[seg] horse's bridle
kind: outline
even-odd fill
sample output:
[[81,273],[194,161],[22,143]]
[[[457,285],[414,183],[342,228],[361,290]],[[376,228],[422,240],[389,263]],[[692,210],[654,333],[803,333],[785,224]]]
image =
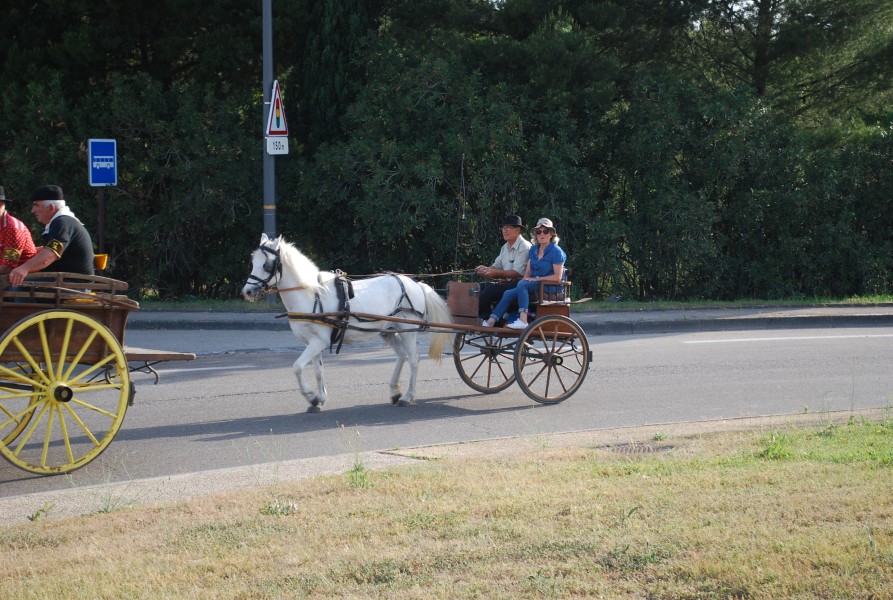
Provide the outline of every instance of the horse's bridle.
[[279,252],[277,249],[269,247],[265,245],[261,245],[257,248],[262,251],[266,256],[266,260],[262,268],[268,275],[264,280],[252,274],[249,275],[246,283],[254,284],[261,290],[269,290],[275,283],[271,284],[271,280],[276,276],[277,281],[282,274],[282,265]]

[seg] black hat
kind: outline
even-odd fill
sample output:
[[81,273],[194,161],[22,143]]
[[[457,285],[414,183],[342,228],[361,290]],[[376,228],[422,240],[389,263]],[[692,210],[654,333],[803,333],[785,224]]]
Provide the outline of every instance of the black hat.
[[30,199],[31,202],[43,200],[64,200],[63,192],[60,186],[50,185],[39,187],[32,195]]
[[517,227],[524,228],[521,217],[517,215],[510,214],[504,217],[501,226],[512,226]]
[[3,187],[4,186],[0,186],[0,201],[7,201],[6,197],[5,196],[5,191]]

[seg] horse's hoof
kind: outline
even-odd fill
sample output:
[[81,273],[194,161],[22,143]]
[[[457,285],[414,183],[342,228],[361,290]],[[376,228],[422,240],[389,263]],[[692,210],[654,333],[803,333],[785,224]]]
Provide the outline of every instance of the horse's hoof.
[[392,404],[397,405],[399,400],[400,400],[400,394],[396,394],[390,397],[392,398],[390,399]]
[[309,407],[308,408],[306,412],[309,413],[317,413],[321,412],[321,407],[317,405],[313,405]]
[[415,403],[414,402],[405,400],[400,400],[396,402],[396,405],[400,407],[407,407],[411,406]]

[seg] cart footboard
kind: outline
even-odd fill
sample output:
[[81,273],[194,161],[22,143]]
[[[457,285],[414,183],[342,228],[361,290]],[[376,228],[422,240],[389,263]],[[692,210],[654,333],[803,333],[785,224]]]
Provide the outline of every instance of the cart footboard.
[[194,360],[197,356],[193,353],[188,353],[148,349],[129,346],[124,346],[124,353],[128,363],[128,367],[131,372],[140,372],[154,375],[156,385],[159,382],[160,376],[154,366],[164,362],[173,361],[187,361]]

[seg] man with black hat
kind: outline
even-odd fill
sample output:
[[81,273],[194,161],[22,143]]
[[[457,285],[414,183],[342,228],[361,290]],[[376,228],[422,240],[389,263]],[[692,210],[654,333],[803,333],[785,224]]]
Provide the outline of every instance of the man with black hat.
[[52,271],[76,273],[94,275],[94,254],[92,240],[86,229],[66,204],[62,190],[59,186],[49,185],[37,189],[31,196],[32,207],[31,212],[39,222],[46,226],[43,235],[43,247],[39,248],[36,255],[10,272],[9,277],[11,285],[18,285],[30,273],[45,270],[52,265]]
[[32,258],[37,253],[29,229],[18,219],[6,211],[6,204],[12,200],[6,198],[4,188],[0,185],[0,275],[6,275],[13,269]]
[[501,248],[499,255],[491,266],[477,266],[475,272],[480,275],[497,281],[482,284],[479,296],[479,317],[485,322],[489,317],[494,306],[498,303],[505,291],[514,288],[522,277],[529,258],[529,250],[532,244],[521,236],[523,223],[519,215],[505,215],[500,229],[505,243]]

